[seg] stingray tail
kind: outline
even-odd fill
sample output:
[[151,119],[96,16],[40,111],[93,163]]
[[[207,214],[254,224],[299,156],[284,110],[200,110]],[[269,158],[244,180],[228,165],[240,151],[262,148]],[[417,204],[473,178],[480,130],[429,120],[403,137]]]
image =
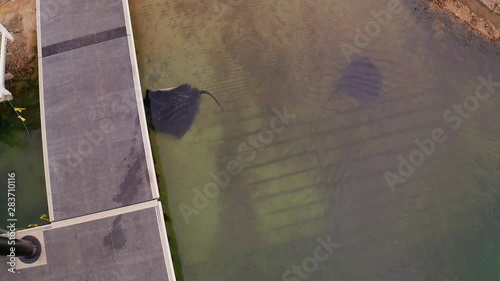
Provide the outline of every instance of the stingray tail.
[[200,95],[202,94],[206,94],[213,98],[213,100],[217,103],[220,108],[221,108],[222,112],[224,112],[223,108],[222,107],[218,101],[212,94],[207,91],[202,90],[200,93]]

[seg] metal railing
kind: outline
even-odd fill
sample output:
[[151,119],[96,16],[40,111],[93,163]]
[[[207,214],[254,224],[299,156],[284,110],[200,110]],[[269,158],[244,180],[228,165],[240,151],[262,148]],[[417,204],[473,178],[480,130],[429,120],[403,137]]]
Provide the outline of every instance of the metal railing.
[[13,99],[13,97],[11,93],[5,88],[5,68],[6,64],[7,44],[7,39],[14,42],[14,38],[10,32],[1,24],[0,25],[1,40],[0,59],[0,102],[8,101]]

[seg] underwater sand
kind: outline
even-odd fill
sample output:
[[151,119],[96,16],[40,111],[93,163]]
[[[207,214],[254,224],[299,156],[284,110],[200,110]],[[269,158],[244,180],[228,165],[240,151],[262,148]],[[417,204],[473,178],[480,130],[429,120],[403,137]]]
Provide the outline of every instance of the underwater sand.
[[[179,279],[191,281],[232,280],[281,280],[283,272],[312,254],[318,237],[330,236],[342,246],[310,275],[310,280],[441,280],[457,277],[461,280],[491,280],[500,278],[499,233],[499,128],[498,96],[492,97],[467,119],[458,130],[451,130],[441,117],[446,110],[473,93],[478,83],[477,76],[500,73],[499,57],[469,30],[439,13],[421,12],[424,6],[405,5],[359,55],[369,57],[381,71],[384,80],[379,102],[364,104],[348,95],[335,99],[329,110],[321,109],[348,64],[339,46],[342,42],[353,44],[357,26],[363,28],[371,19],[370,12],[387,8],[386,1],[266,1],[260,0],[228,2],[220,0],[205,2],[190,0],[146,0],[131,3],[134,30],[143,90],[173,87],[183,83],[189,83],[214,94],[225,109],[224,114],[208,97],[203,97],[200,110],[191,129],[181,140],[159,133],[151,132],[162,189],[162,200],[169,211],[171,243],[174,247]],[[393,193],[385,183],[383,172],[397,170],[399,155],[408,156],[415,148],[414,140],[427,138],[438,126],[446,129],[449,138]],[[231,159],[239,162],[243,168],[205,207],[186,221],[180,206],[193,206],[194,193],[214,181],[210,175],[224,170]],[[284,109],[297,116],[251,159],[251,154],[237,152],[241,143],[268,127],[275,109]],[[457,24],[459,32],[443,27]]]

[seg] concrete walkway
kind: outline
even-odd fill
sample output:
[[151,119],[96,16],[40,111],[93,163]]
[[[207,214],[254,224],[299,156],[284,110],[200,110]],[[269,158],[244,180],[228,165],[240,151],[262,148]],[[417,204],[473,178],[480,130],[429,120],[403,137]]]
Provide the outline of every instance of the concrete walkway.
[[128,4],[127,0],[84,0],[76,1],[45,0],[37,2],[38,35],[38,53],[43,144],[49,212],[52,224],[44,227],[18,232],[18,239],[27,234],[38,237],[44,247],[42,257],[36,264],[26,265],[17,260],[18,274],[1,274],[1,280],[175,280],[161,204],[158,200],[159,196],[144,110]]

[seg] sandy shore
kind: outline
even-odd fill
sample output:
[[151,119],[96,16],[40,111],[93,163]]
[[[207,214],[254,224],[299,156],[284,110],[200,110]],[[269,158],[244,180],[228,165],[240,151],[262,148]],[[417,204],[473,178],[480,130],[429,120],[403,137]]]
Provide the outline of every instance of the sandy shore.
[[490,6],[493,0],[430,0],[431,4],[447,11],[451,13],[466,23],[483,36],[491,40],[500,40],[500,17],[496,12],[500,10],[500,7],[494,11],[487,6]]
[[6,72],[12,74],[14,79],[36,79],[37,73],[36,50],[37,41],[36,32],[36,14],[35,5],[36,1],[32,0],[0,0],[0,22],[13,34],[15,41],[8,43],[8,51]]
[[[40,128],[39,100],[38,95],[38,68],[36,56],[37,56],[36,9],[35,0],[0,0],[0,23],[10,31],[14,37],[14,42],[8,42],[6,73],[6,86],[14,96],[14,104],[28,109],[23,114],[29,129],[35,130]],[[3,103],[0,112],[0,119],[11,120],[9,123],[20,125],[16,122],[12,122],[12,111]],[[2,132],[7,135],[12,134],[14,130],[24,129],[13,124],[9,129],[2,128]],[[39,133],[32,132],[32,136],[39,136]],[[39,137],[33,141],[40,144]]]

